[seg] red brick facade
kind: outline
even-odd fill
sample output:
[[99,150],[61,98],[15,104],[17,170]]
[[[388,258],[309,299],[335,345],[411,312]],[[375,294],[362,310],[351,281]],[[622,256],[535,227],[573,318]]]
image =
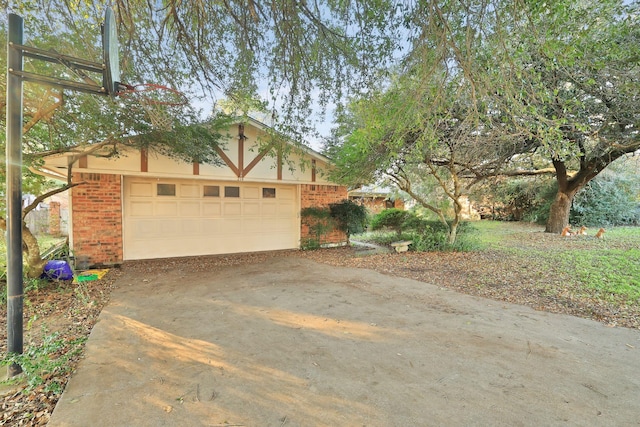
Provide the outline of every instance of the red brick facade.
[[90,265],[107,265],[120,263],[123,259],[122,217],[121,175],[117,175],[90,173],[74,173],[73,182],[84,182],[84,184],[72,188],[72,220],[74,255],[77,259],[81,257],[87,257]]
[[[309,207],[325,207],[332,203],[339,202],[348,198],[347,193],[347,188],[342,186],[329,185],[306,184],[301,186],[301,209]],[[320,244],[340,244],[346,242],[346,234],[338,230],[333,230],[322,237]],[[307,239],[313,237],[309,230],[309,226],[303,223],[301,226],[301,241],[303,242]]]

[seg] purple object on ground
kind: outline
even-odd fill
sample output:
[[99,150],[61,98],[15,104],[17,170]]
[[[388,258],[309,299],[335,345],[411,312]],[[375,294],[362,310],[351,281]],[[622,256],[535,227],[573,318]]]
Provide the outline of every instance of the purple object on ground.
[[58,260],[51,260],[46,263],[43,274],[42,273],[41,278],[45,278],[57,280],[73,280],[73,272],[70,266],[66,261]]

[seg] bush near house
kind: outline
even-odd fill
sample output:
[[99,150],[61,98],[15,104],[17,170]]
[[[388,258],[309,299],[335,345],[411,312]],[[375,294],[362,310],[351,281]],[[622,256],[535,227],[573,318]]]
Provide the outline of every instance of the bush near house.
[[454,245],[448,245],[448,227],[440,221],[426,220],[411,211],[404,211],[393,208],[381,212],[372,218],[370,226],[372,231],[354,236],[355,240],[366,241],[382,245],[388,245],[399,240],[405,240],[414,242],[408,247],[410,251],[422,252],[433,251],[462,251],[471,250],[474,246],[471,232],[474,228],[470,222],[461,222],[458,228],[458,239]]
[[302,223],[308,227],[310,235],[301,242],[302,249],[316,249],[321,247],[326,241],[326,236],[333,231],[337,229],[345,233],[348,241],[352,234],[359,233],[366,229],[368,222],[367,212],[365,207],[347,199],[331,204],[328,207],[324,206],[314,206],[305,208],[301,210]]
[[331,216],[336,222],[338,228],[346,233],[348,242],[351,234],[360,233],[366,229],[368,220],[366,207],[347,199],[346,199],[336,203],[330,204],[329,208],[330,210]]
[[375,215],[373,217],[370,224],[370,229],[375,230],[388,229],[396,231],[398,235],[402,234],[403,229],[406,229],[405,222],[409,216],[416,216],[408,211],[401,210],[396,208],[392,208],[390,209],[386,209]]

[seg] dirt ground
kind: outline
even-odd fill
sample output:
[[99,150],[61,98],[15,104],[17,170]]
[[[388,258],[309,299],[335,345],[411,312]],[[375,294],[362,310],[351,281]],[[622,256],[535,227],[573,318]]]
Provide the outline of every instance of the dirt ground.
[[333,426],[536,425],[640,425],[640,375],[640,331],[568,315],[537,311],[529,307],[462,294],[443,287],[364,269],[330,266],[284,252],[235,264],[208,265],[176,260],[125,266],[116,281],[110,303],[103,309],[87,343],[85,356],[66,388],[49,422],[49,426]]

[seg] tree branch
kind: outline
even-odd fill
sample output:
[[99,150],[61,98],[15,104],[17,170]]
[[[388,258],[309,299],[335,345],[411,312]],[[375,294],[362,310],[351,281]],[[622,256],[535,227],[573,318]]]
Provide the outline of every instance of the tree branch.
[[80,185],[85,184],[84,180],[83,182],[73,183],[69,183],[59,188],[50,191],[39,196],[34,199],[35,200],[23,209],[22,216],[23,220],[28,213],[37,207],[38,204],[44,200],[54,195],[65,191],[73,187]]
[[[58,101],[44,108],[41,106],[32,117],[28,123],[23,126],[23,134],[27,133],[41,120],[48,118],[56,109],[64,104],[63,92],[61,90],[58,96]],[[53,89],[48,89],[43,97],[45,100],[52,96]]]

